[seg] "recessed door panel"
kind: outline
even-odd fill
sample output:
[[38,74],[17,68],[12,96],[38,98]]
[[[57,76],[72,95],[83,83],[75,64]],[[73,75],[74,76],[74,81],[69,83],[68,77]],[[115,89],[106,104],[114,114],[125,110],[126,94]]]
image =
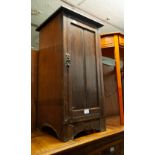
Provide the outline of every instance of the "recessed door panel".
[[84,44],[85,58],[86,82],[86,96],[87,106],[88,108],[97,107],[98,105],[98,94],[97,77],[97,70],[96,53],[96,36],[95,32],[91,31],[85,29],[84,32]]
[[69,20],[68,23],[68,49],[67,49],[70,55],[71,59],[71,63],[68,69],[69,81],[68,80],[69,88],[69,105],[72,119],[76,117],[89,117],[93,115],[94,113],[94,117],[100,117],[96,115],[95,110],[100,111],[99,106],[99,99],[97,73],[97,66],[96,39],[96,31],[92,28],[88,26],[86,26],[82,23]]
[[68,42],[68,50],[70,53],[71,60],[71,64],[69,70],[69,88],[70,102],[72,110],[79,109],[84,109],[85,107],[85,86],[85,77],[84,54],[84,50],[83,33],[83,29],[71,23],[69,23],[69,32],[68,37],[69,35]]

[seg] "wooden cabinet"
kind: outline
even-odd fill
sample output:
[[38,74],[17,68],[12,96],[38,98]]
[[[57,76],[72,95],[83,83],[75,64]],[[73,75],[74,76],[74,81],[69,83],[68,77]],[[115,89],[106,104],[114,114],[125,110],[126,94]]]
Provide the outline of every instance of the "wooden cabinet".
[[96,129],[97,130],[105,130],[104,116],[103,111],[104,111],[103,102],[103,93],[102,89],[103,85],[102,77],[101,54],[99,43],[100,37],[99,39],[98,28],[102,26],[101,24],[78,13],[63,7],[61,7],[51,16],[42,24],[37,29],[40,33],[40,51],[39,60],[38,83],[38,111],[37,118],[39,127],[47,126],[53,129],[61,140],[66,141],[73,138],[76,135],[84,130]]

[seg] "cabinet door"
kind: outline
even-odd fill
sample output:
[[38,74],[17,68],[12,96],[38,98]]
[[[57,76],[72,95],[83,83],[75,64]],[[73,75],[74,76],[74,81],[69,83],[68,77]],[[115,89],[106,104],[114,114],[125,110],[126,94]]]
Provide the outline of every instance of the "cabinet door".
[[92,112],[94,118],[96,113],[97,114],[99,118],[99,101],[98,84],[99,84],[97,72],[97,57],[96,52],[97,54],[96,47],[96,30],[79,22],[70,19],[68,22],[68,52],[70,55],[71,60],[71,64],[68,69],[69,77],[69,102],[70,110],[72,117],[78,117],[78,116],[82,118],[81,116],[86,117],[92,116]]

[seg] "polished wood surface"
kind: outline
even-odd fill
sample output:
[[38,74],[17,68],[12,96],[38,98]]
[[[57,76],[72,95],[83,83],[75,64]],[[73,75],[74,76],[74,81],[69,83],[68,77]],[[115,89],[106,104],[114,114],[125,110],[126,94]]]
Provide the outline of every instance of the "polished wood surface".
[[106,37],[101,39],[101,44],[102,48],[105,47],[113,47],[114,45],[114,40],[113,36],[108,36]]
[[31,129],[32,131],[36,129],[37,126],[36,121],[37,121],[36,119],[36,115],[37,115],[36,113],[37,109],[36,111],[37,105],[37,89],[38,89],[37,85],[38,69],[38,58],[39,52],[35,50],[32,49],[31,52]]
[[119,37],[118,40],[118,45],[123,46],[124,46],[124,35],[118,32],[119,33],[115,32],[117,33],[112,33],[102,34],[101,37],[101,47],[104,48],[114,47],[115,46],[114,35],[117,35]]
[[69,75],[69,81],[72,81],[68,83],[70,84],[69,88],[71,98],[70,103],[70,104],[74,104],[69,106],[75,110],[78,109],[83,109],[86,107],[85,90],[85,81],[84,62],[85,61],[84,56],[84,50],[81,50],[84,48],[83,39],[83,30],[82,28],[75,25],[76,24],[69,23],[69,30],[68,34],[69,36],[69,40],[68,44],[69,50],[67,50],[72,52],[71,54],[70,52],[71,58],[71,63]]
[[84,42],[85,46],[84,47],[85,53],[86,75],[86,89],[87,95],[86,93],[87,107],[90,108],[99,107],[100,103],[101,104],[99,100],[99,92],[100,94],[98,87],[98,79],[99,75],[97,75],[97,64],[96,59],[97,61],[96,51],[96,47],[95,43],[96,39],[95,38],[96,34],[95,30],[94,32],[87,30],[85,30],[84,33]]
[[114,49],[114,53],[116,64],[116,72],[117,80],[118,94],[119,104],[120,116],[121,124],[124,124],[124,116],[123,103],[122,88],[121,74],[120,67],[120,57],[119,48],[118,41],[119,43],[118,35],[114,35],[114,42],[115,46]]
[[[98,81],[100,76],[97,71],[97,65],[98,67],[96,52],[96,46],[95,42],[97,33],[95,29],[91,28],[91,32],[88,25],[87,27],[81,23],[76,21],[76,24],[73,24],[71,19],[69,22],[69,32],[68,51],[72,51],[70,52],[71,58],[71,63],[69,75],[69,87],[71,100],[70,101],[70,108],[73,116],[77,117],[76,122],[78,118],[79,122],[83,117],[83,119],[87,119],[89,120],[94,114],[93,118],[102,118],[102,116],[100,116],[100,105],[102,104],[100,100],[100,96],[99,94],[100,92],[99,85]],[[90,114],[86,116],[83,111],[85,111],[82,109],[85,109],[88,108],[90,112]],[[74,117],[73,120],[75,119]]]
[[57,132],[61,132],[56,130],[61,128],[62,117],[62,113],[63,89],[63,60],[62,45],[63,47],[62,40],[62,26],[60,22],[62,18],[60,14],[54,18],[52,22],[51,22],[42,29],[41,28],[40,35],[40,45],[39,43],[40,49],[39,60],[38,81],[38,115],[37,117],[38,127],[40,127],[46,123],[49,123],[54,131]]
[[[70,154],[72,151],[73,153],[77,152],[77,154],[81,153],[81,155],[84,155],[84,148],[87,148],[87,151],[92,148],[91,152],[94,152],[95,155],[95,151],[100,148],[105,151],[101,151],[104,152],[108,152],[108,150],[103,148],[109,148],[109,147],[121,142],[122,144],[123,140],[123,137],[124,127],[120,125],[119,118],[120,117],[111,117],[106,119],[107,128],[105,132],[98,132],[82,136],[74,139],[67,142],[62,142],[56,138],[51,135],[47,133],[39,132],[41,131],[36,131],[32,133],[32,146],[31,144],[32,151],[32,155],[40,155],[61,154]],[[97,148],[93,147],[96,143],[97,144]],[[104,155],[108,155],[106,154],[101,154]],[[101,142],[102,140],[102,144],[101,146]],[[119,137],[121,138],[116,138]],[[122,154],[117,154],[120,155]],[[80,148],[81,146],[81,150]]]
[[[102,55],[107,57],[112,58],[115,60],[115,67],[113,71],[117,72],[116,73],[117,87],[118,97],[117,97],[114,99],[115,96],[112,97],[113,101],[111,99],[111,101],[108,99],[110,99],[108,95],[107,99],[105,94],[105,101],[106,99],[105,106],[106,107],[105,110],[107,115],[114,112],[115,113],[114,111],[112,112],[109,111],[113,109],[111,107],[111,103],[109,103],[112,101],[112,105],[115,105],[115,107],[117,106],[116,105],[115,103],[118,101],[119,110],[120,116],[121,124],[124,124],[124,109],[123,111],[124,105],[123,100],[122,83],[123,85],[122,81],[124,77],[123,75],[124,65],[122,70],[121,72],[120,65],[120,59],[124,64],[124,35],[120,33],[108,33],[110,34],[105,34],[101,35],[101,41]],[[103,65],[103,68],[104,76],[107,76],[107,72],[105,71],[109,68]],[[106,77],[102,77],[104,78],[105,85],[104,85],[106,90],[108,85],[110,84],[106,83],[108,81]],[[111,82],[114,82],[115,80],[114,78],[113,81],[111,77]],[[112,74],[108,76],[112,77]],[[110,65],[109,69],[112,68]],[[113,87],[111,84],[111,88]],[[124,92],[124,88],[123,86],[123,90]],[[115,108],[113,110],[115,109],[116,111],[116,108]]]
[[124,35],[119,35],[119,45],[124,46]]
[[38,126],[39,128],[48,127],[55,131],[59,139],[66,141],[74,138],[76,135],[84,130],[105,130],[103,100],[103,84],[101,65],[101,50],[99,44],[99,34],[98,29],[99,23],[94,22],[86,20],[86,18],[82,18],[78,15],[74,16],[75,12],[70,14],[70,11],[66,11],[66,9],[59,9],[62,11],[59,11],[46,22],[39,28],[40,32],[40,49],[39,60],[38,83],[38,115],[37,113]]

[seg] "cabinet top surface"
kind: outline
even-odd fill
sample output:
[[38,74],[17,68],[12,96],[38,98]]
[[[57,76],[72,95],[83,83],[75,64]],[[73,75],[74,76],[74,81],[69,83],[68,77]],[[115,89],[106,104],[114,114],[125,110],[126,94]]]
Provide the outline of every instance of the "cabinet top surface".
[[63,6],[62,6],[59,8],[51,15],[35,30],[38,31],[39,31],[47,24],[56,16],[61,13],[64,15],[64,14],[67,15],[74,17],[83,21],[85,21],[90,24],[91,24],[97,28],[99,28],[103,26],[104,25],[98,22],[93,19],[90,19],[90,18],[83,15],[79,12],[72,10]]

